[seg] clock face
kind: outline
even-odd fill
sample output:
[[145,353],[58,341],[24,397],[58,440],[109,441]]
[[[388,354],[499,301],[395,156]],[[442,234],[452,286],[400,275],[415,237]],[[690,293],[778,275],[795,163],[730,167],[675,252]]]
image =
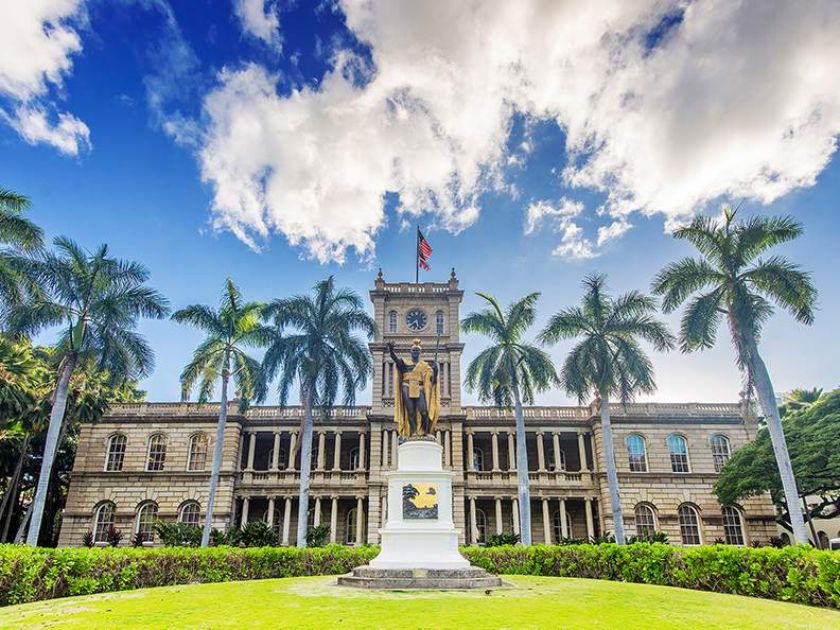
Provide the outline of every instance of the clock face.
[[413,309],[407,312],[405,319],[407,325],[411,330],[418,331],[426,327],[427,321],[427,316],[421,309]]

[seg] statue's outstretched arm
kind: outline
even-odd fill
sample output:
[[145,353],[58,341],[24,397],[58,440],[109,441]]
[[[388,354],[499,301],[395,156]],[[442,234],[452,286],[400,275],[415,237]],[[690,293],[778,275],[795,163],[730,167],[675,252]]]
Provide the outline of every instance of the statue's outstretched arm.
[[387,342],[386,347],[390,356],[400,373],[404,373],[406,371],[406,367],[404,362],[401,358],[397,356],[394,350],[394,342]]

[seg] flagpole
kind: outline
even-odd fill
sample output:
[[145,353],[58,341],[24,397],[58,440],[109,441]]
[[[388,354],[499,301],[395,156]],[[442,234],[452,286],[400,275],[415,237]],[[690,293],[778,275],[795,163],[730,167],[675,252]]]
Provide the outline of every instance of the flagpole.
[[416,278],[415,283],[419,285],[419,267],[420,245],[420,234],[419,225],[418,223],[417,228],[415,254],[415,270]]

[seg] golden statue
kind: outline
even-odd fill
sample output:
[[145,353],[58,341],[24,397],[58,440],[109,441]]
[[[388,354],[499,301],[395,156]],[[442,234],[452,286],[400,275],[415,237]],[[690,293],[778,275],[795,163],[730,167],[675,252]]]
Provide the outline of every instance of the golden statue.
[[394,372],[395,411],[394,418],[399,434],[406,438],[433,434],[439,415],[440,397],[437,362],[420,360],[422,347],[419,339],[413,339],[411,349],[410,360],[403,360],[394,353],[394,342],[387,343],[387,348],[396,368]]

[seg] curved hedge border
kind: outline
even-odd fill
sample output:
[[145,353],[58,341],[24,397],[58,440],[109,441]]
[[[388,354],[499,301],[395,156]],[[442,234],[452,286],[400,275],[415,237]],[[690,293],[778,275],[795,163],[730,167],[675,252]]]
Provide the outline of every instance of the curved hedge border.
[[[717,546],[682,548],[659,544],[640,543],[621,547],[616,544],[485,548],[467,547],[461,550],[471,562],[493,573],[590,578],[654,584],[766,598],[822,606],[840,608],[840,553],[814,550],[806,547],[789,547],[784,549]],[[60,597],[179,584],[336,574],[344,573],[372,559],[380,550],[376,547],[349,548],[340,546],[311,549],[277,547],[255,548],[165,548],[159,549],[107,548],[103,549],[71,548],[53,549],[0,545],[0,606]]]

